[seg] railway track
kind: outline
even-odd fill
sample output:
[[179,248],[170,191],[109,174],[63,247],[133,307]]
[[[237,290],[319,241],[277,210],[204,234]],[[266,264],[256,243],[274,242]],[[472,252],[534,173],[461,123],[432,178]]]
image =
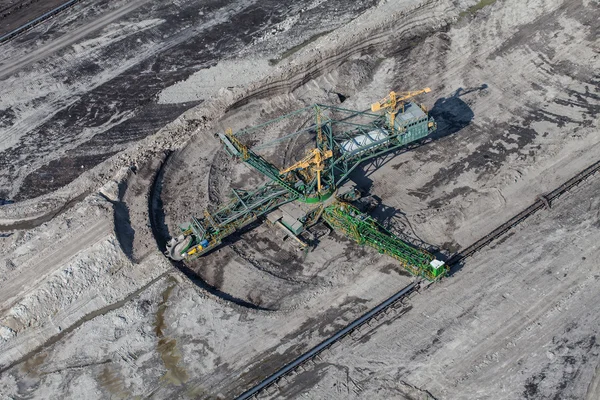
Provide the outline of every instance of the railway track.
[[[297,358],[237,397],[236,400],[244,400],[256,397],[262,391],[274,385],[284,377],[290,374],[342,339],[393,307],[404,298],[418,291],[421,285],[421,281],[415,281],[369,311],[330,337]],[[585,169],[554,190],[538,198],[534,203],[488,234],[468,247],[449,258],[447,264],[451,266],[457,265],[462,261],[501,237],[506,233],[540,210],[551,206],[552,202],[596,173],[600,170],[600,160]]]
[[70,0],[28,22],[13,30],[1,36],[0,37],[0,45],[10,40],[20,34],[32,28],[48,19],[69,8],[82,0]]

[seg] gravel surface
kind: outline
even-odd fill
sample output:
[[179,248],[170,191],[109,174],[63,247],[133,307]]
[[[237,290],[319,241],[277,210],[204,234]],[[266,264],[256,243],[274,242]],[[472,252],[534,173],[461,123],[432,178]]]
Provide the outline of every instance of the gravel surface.
[[[360,2],[351,10],[339,2],[316,1],[272,6],[249,2],[159,4],[151,1],[96,3],[64,13],[45,34],[41,26],[3,49],[0,108],[0,188],[5,198],[21,201],[0,207],[0,398],[232,398],[412,281],[392,260],[316,225],[321,241],[312,252],[302,253],[265,223],[234,235],[229,245],[186,266],[171,264],[159,251],[165,236],[208,205],[225,200],[231,188],[256,185],[262,178],[226,155],[212,135],[227,128],[240,129],[316,102],[363,110],[390,91],[432,87],[432,92],[420,98],[439,123],[432,140],[357,170],[351,179],[380,200],[373,213],[384,225],[450,253],[465,247],[593,162],[599,153],[598,4],[592,1],[504,0],[494,1],[403,1]],[[598,177],[594,177],[500,241],[467,261],[456,274],[412,298],[403,311],[389,316],[324,355],[320,362],[288,380],[271,398],[403,398],[410,399],[525,398],[598,399],[600,386],[597,305],[599,224]],[[303,143],[290,143],[267,156],[284,165]],[[285,128],[266,130],[258,140],[273,139],[303,123],[294,119]]]

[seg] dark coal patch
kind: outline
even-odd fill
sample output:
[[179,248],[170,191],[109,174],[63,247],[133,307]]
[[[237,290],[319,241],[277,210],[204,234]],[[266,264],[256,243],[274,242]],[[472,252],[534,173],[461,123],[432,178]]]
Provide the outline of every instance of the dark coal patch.
[[335,332],[345,327],[360,315],[370,308],[367,306],[368,300],[352,296],[347,296],[342,304],[338,306],[330,308],[325,312],[307,320],[295,331],[285,336],[282,340],[283,343],[298,337],[301,341],[305,341],[315,335],[325,338],[330,336]]
[[1,110],[0,111],[0,128],[3,128],[12,126],[16,117],[12,107],[8,107],[7,109]]
[[53,161],[31,173],[26,177],[21,189],[14,198],[15,201],[19,201],[40,196],[65,185],[71,182],[75,179],[83,172],[87,171],[106,159],[117,153],[115,152],[104,153],[92,155],[68,156]]
[[[4,225],[0,225],[0,232],[4,231],[23,230],[28,230],[36,227],[51,220],[70,209],[84,199],[91,192],[85,191],[71,199],[61,206],[54,210],[50,210],[45,214],[34,219],[15,222],[15,223]],[[13,203],[13,201],[0,199],[0,205]]]
[[433,200],[428,203],[429,207],[434,208],[441,208],[448,204],[448,200],[461,196],[464,197],[471,193],[476,192],[475,190],[467,186],[463,186],[461,187],[455,188],[449,193],[445,196],[441,198],[437,198]]
[[300,370],[296,376],[294,376],[292,382],[283,386],[280,390],[280,397],[289,399],[300,398],[306,393],[310,393],[310,389],[316,387],[323,378],[327,375],[330,368],[343,370],[344,374],[348,374],[349,367],[345,366],[322,362],[306,369]]
[[91,151],[98,148],[108,147],[120,145],[126,145],[144,138],[150,134],[154,133],[188,109],[193,107],[201,103],[201,101],[193,102],[159,105],[161,104],[151,104],[141,110],[138,114],[122,123],[94,136],[91,140],[82,145],[78,150],[81,151]]
[[[491,129],[481,130],[482,128],[473,131],[470,138],[461,138],[461,142],[467,139],[476,143],[479,138],[479,142],[483,141],[474,151],[464,157],[457,159],[447,167],[442,168],[436,172],[431,180],[411,194],[423,200],[428,198],[434,189],[446,185],[459,183],[461,175],[470,171],[475,171],[478,180],[494,175],[512,154],[519,154],[519,157],[524,158],[535,156],[535,151],[531,149],[525,153],[526,146],[532,143],[537,136],[537,132],[530,128],[509,124],[498,124]],[[464,190],[453,191],[431,201],[430,206],[437,207],[460,195],[465,195]]]
[[[251,229],[243,232],[240,238],[235,238],[235,232],[231,240],[234,243],[240,240],[235,250],[238,255],[262,271],[266,272],[280,279],[295,282],[297,282],[297,278],[301,276],[304,269],[302,253],[293,249],[294,244],[291,244],[292,248],[288,249],[286,245],[279,236],[279,232],[259,232],[255,229]],[[277,229],[275,226],[270,229]]]
[[155,132],[178,116],[185,110],[190,107],[190,102],[181,104],[165,105],[154,104],[142,110],[138,115],[93,137],[92,139],[76,148],[67,152],[62,158],[55,160],[29,174],[25,179],[21,189],[15,197],[16,202],[42,195],[57,189],[71,182],[84,172],[94,167],[111,156],[124,149],[131,143],[135,142]]
[[[155,43],[164,43],[163,50],[149,57],[120,75],[84,94],[70,106],[56,113],[51,119],[32,131],[14,147],[0,154],[0,170],[10,182],[18,172],[18,166],[12,165],[14,160],[22,160],[31,164],[44,157],[50,157],[57,147],[67,145],[80,137],[84,129],[93,128],[100,131],[87,146],[83,146],[65,156],[71,158],[90,152],[90,160],[100,162],[110,154],[108,144],[124,145],[153,133],[162,125],[194,104],[184,104],[160,108],[155,104],[157,96],[162,90],[200,70],[214,65],[220,59],[237,52],[247,46],[271,26],[301,12],[302,4],[295,2],[279,2],[273,0],[243,7],[239,11],[229,7],[231,14],[229,20],[204,29],[198,28],[223,11],[223,1],[193,2],[186,2],[176,5],[169,3],[147,3],[121,19],[124,23],[159,17],[165,19],[166,23],[129,35],[100,49],[98,59],[128,59],[141,47]],[[77,174],[58,177],[54,169],[47,166],[26,179],[23,184],[27,185],[40,180],[35,177],[43,174],[46,178],[38,188],[27,187],[20,189],[18,198],[22,200],[49,192],[73,180]],[[89,79],[99,73],[101,62],[95,59],[84,61],[59,76],[67,84]],[[341,5],[339,1],[332,1],[306,13],[299,24],[306,28],[316,29],[312,23],[320,12],[331,12]],[[359,13],[373,5],[375,1],[365,0],[352,5],[347,12]],[[132,121],[102,132],[102,125],[124,116]],[[160,115],[168,115],[168,118],[153,118],[155,111]],[[180,108],[172,113],[165,111],[168,107]],[[199,34],[190,36],[190,29],[197,29]],[[66,48],[56,54],[66,54],[72,49]]]
[[526,382],[524,388],[523,395],[525,399],[532,399],[539,398],[538,392],[540,383],[546,378],[545,374],[542,373],[529,377]]

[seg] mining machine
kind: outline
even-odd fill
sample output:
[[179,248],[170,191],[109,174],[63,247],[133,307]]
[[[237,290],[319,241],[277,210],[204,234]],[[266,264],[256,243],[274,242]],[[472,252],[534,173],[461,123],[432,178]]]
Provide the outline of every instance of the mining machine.
[[[352,203],[361,197],[357,189],[341,190],[352,171],[363,162],[382,156],[422,139],[436,130],[436,124],[425,107],[411,100],[416,95],[430,92],[429,87],[418,91],[396,93],[392,92],[384,99],[373,104],[370,110],[359,111],[321,104],[316,104],[296,111],[255,127],[244,129],[235,133],[230,129],[217,134],[227,152],[268,178],[267,183],[250,190],[234,190],[228,202],[216,208],[207,209],[198,217],[192,216],[189,222],[180,226],[181,233],[170,240],[165,254],[173,260],[189,260],[204,255],[219,246],[226,237],[264,216],[284,229],[301,244],[306,243],[298,236],[321,219],[332,228],[363,245],[367,245],[398,260],[403,268],[412,274],[431,281],[436,281],[447,274],[448,267],[428,252],[404,241],[386,229],[373,218],[362,212]],[[315,135],[315,147],[308,150],[298,161],[287,167],[278,168],[259,152],[284,141],[306,134]],[[310,115],[313,124],[297,131],[282,134],[278,139],[252,147],[244,144],[244,136],[257,134],[271,125],[304,114]]]

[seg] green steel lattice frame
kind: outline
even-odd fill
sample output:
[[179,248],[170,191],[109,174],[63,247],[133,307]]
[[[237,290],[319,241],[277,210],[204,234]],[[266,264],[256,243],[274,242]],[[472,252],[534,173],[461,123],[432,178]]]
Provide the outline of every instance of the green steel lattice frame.
[[[258,153],[260,151],[303,134],[317,134],[317,122],[319,120],[324,142],[317,141],[316,146],[322,150],[329,149],[333,151],[333,156],[325,161],[325,169],[321,177],[324,189],[332,192],[342,185],[352,171],[363,162],[390,152],[427,135],[434,129],[422,129],[417,136],[409,131],[392,131],[386,127],[386,116],[366,111],[359,111],[320,104],[316,104],[282,116],[254,127],[241,130],[233,134],[236,140],[230,141],[225,134],[218,134],[231,156],[237,157],[270,179],[268,183],[252,191],[234,190],[230,201],[214,210],[207,210],[201,219],[194,218],[183,233],[194,234],[192,246],[200,243],[205,238],[211,244],[195,254],[196,257],[209,251],[221,242],[223,238],[254,221],[261,216],[291,201],[298,200],[317,203],[322,199],[316,193],[316,179],[307,182],[293,171],[280,176],[279,169]],[[243,145],[241,140],[244,136],[255,133],[259,133],[271,125],[296,116],[307,118],[307,114],[314,123],[300,130],[286,134],[275,140],[250,148]],[[374,131],[379,131],[387,136],[384,140],[374,141],[367,146],[353,152],[343,152],[343,144]],[[432,119],[426,116],[420,123],[426,126]]]

